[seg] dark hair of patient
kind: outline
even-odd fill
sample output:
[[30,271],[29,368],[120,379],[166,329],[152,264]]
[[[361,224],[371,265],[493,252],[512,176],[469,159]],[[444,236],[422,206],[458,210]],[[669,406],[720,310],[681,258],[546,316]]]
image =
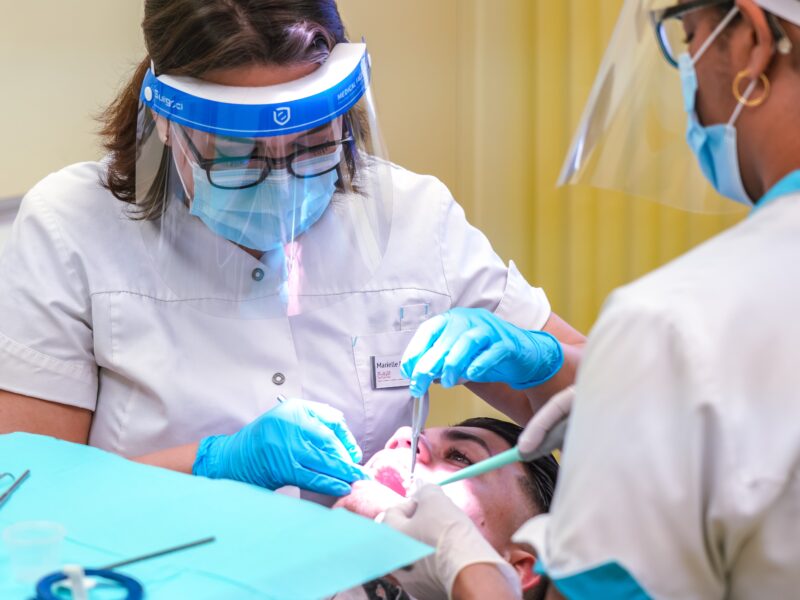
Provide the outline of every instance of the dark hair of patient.
[[[552,501],[558,474],[558,463],[551,454],[532,462],[522,464],[526,473],[526,477],[520,477],[520,485],[535,510],[539,513],[548,512]],[[504,439],[511,447],[515,446],[522,431],[521,427],[513,423],[487,417],[469,418],[455,425],[459,427],[471,427],[484,429],[492,432]],[[548,583],[543,579],[543,583],[527,591],[524,595],[525,600],[542,600],[545,596]]]
[[[553,456],[549,455],[530,463],[523,463],[527,478],[520,484],[538,512],[548,512],[552,500],[558,473],[558,464]],[[522,431],[521,427],[513,423],[487,417],[469,418],[455,426],[481,428],[492,432],[504,439],[511,447],[515,446]]]

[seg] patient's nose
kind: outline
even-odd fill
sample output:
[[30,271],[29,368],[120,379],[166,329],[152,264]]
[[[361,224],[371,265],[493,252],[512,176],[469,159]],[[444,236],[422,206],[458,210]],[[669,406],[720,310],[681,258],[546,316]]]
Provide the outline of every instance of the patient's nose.
[[[405,448],[410,449],[412,445],[412,429],[408,426],[403,426],[398,429],[385,445],[385,449],[391,449]],[[417,451],[417,460],[422,463],[429,464],[431,460],[431,450],[428,439],[427,439],[424,430],[420,436]]]

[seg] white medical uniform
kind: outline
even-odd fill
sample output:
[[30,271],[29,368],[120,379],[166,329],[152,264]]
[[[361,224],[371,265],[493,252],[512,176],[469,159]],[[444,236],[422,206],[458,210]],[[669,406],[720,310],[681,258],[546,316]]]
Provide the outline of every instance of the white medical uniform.
[[[103,164],[83,162],[46,177],[26,195],[0,262],[0,389],[94,411],[89,444],[130,457],[194,441],[208,435],[235,432],[275,405],[277,394],[325,402],[342,410],[367,457],[382,447],[397,427],[411,422],[408,388],[373,390],[371,356],[400,356],[417,326],[426,318],[455,306],[484,307],[526,328],[542,328],[551,313],[544,291],[530,286],[512,264],[505,266],[482,233],[468,224],[463,211],[438,179],[392,168],[394,213],[390,241],[379,269],[368,285],[315,312],[277,319],[239,319],[236,305],[231,307],[231,318],[199,310],[169,287],[154,266],[139,229],[145,225],[126,216],[128,207],[99,185]],[[198,235],[213,235],[204,226]]]
[[657,271],[611,295],[590,338],[577,380],[577,394],[566,442],[560,478],[550,514],[537,518],[523,529],[536,546],[544,569],[568,598],[783,599],[800,597],[800,284],[800,192],[773,199],[741,223]]

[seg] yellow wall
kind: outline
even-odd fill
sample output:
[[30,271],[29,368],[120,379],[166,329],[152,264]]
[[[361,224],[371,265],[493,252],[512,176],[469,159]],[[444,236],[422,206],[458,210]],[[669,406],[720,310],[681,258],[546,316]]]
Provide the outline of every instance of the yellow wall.
[[[393,160],[414,171],[437,174],[454,192],[473,223],[485,231],[502,257],[514,260],[530,281],[545,288],[556,312],[580,329],[588,332],[608,291],[660,265],[732,223],[734,218],[692,215],[609,192],[572,188],[558,190],[553,186],[622,0],[339,0],[340,9],[353,40],[365,35],[373,56],[375,89],[384,134]],[[141,2],[97,0],[33,0],[23,3],[0,0],[0,70],[4,78],[0,123],[0,198],[22,193],[40,177],[63,164],[100,156],[92,117],[110,97],[143,52],[140,36]],[[466,391],[435,391],[430,423],[445,423],[490,410]]]
[[[451,187],[472,221],[488,235],[501,257],[513,259],[531,282],[546,289],[554,311],[585,333],[590,329],[609,291],[646,273],[735,222],[737,217],[690,214],[617,193],[574,187],[555,189],[555,181],[621,6],[622,0],[484,0],[377,2],[373,0],[339,0],[350,34],[365,35],[376,58],[376,88],[392,158],[405,166],[438,175]],[[446,424],[476,414],[495,414],[465,390],[434,390],[430,424]],[[440,75],[436,87],[421,90],[434,72]]]
[[2,77],[0,103],[0,199],[22,194],[43,176],[72,162],[95,159],[101,155],[96,135],[97,125],[93,118],[110,99],[135,62],[145,56],[139,26],[142,16],[142,3],[136,0],[32,0],[26,1],[0,0],[0,73]]

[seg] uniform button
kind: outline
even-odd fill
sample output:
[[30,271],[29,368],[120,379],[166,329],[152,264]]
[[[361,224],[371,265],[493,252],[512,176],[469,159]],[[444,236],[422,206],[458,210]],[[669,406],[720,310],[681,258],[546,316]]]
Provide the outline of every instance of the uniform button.
[[252,279],[256,281],[261,281],[264,277],[264,273],[263,269],[259,268],[254,268],[251,274]]
[[276,385],[282,385],[285,381],[285,377],[283,373],[277,372],[272,377],[272,382]]

